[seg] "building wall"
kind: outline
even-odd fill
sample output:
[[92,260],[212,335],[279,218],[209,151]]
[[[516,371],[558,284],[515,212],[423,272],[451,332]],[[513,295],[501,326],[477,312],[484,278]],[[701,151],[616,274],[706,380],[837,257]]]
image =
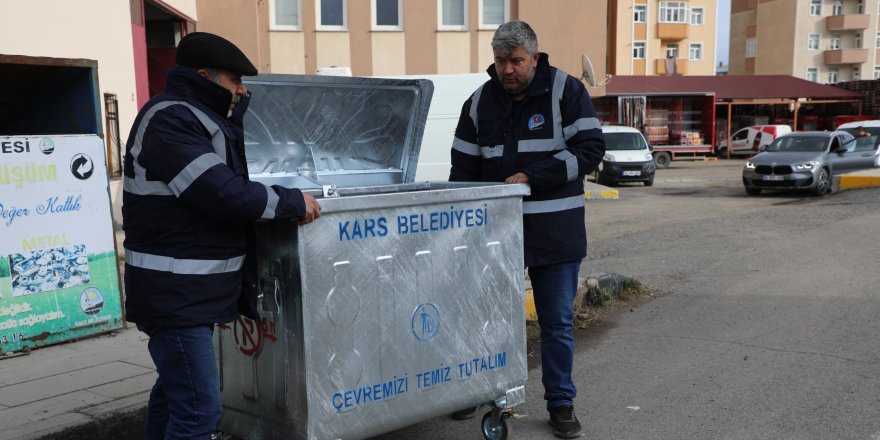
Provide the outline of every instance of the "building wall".
[[[656,65],[663,65],[669,44],[678,44],[677,64],[683,67],[682,74],[691,75],[715,75],[715,49],[717,21],[717,0],[690,0],[688,4],[689,8],[703,8],[703,24],[699,25],[686,24],[687,37],[679,40],[666,40],[658,37],[658,27],[660,23],[659,2],[643,0],[611,0],[609,14],[611,18],[609,33],[614,35],[609,46],[609,57],[613,66],[609,73],[620,75],[648,75],[663,74],[666,70],[658,71]],[[642,61],[633,58],[633,43],[637,41],[645,41],[645,57]],[[634,23],[634,9],[637,5],[646,7],[646,19],[644,23]],[[702,44],[702,55],[700,60],[689,60],[690,44]]]
[[[880,74],[878,67],[878,51],[877,40],[880,1],[876,0],[863,0],[863,15],[870,16],[867,29],[829,31],[827,20],[832,14],[833,1],[822,1],[822,12],[820,16],[810,16],[810,2],[805,0],[732,0],[730,47],[730,74],[785,74],[807,79],[807,68],[817,68],[819,82],[828,82],[830,69],[837,69],[839,82],[857,79],[871,79]],[[840,49],[857,49],[857,36],[861,36],[861,47],[867,51],[867,59],[864,63],[844,64],[825,64],[826,53],[829,49],[833,33],[841,36]],[[859,16],[857,0],[842,0],[842,15]],[[753,34],[757,40],[757,56],[751,59],[745,59],[746,39]],[[808,49],[808,38],[810,33],[820,33],[819,49]]]
[[[749,75],[754,74],[754,70],[747,68],[746,50],[747,28],[754,27],[757,20],[757,5],[750,7],[751,0],[731,0],[731,17],[729,41],[729,50],[728,75]],[[753,66],[754,59],[750,57],[751,65]]]
[[[117,95],[120,133],[121,141],[125,142],[138,109],[133,40],[130,5],[128,1],[83,0],[71,1],[42,0],[4,0],[0,17],[0,53],[6,54],[44,57],[93,59],[98,61],[98,75],[99,96],[102,100],[104,92]],[[196,19],[195,0],[164,0],[164,4],[192,18]],[[105,116],[102,102],[102,123]],[[105,126],[103,132],[108,133]]]
[[[806,32],[801,39],[796,35],[795,24],[800,20],[800,26],[807,25],[811,28],[816,26],[816,20],[805,20],[803,16],[803,9],[809,10],[808,2],[800,2],[802,6],[807,6],[807,8],[798,8],[798,2],[784,0],[782,1],[764,1],[759,3],[756,15],[756,37],[758,55],[755,60],[754,74],[760,75],[781,74],[792,74],[794,59],[797,54],[806,53]],[[803,77],[804,73],[798,76]]]
[[[255,2],[235,2],[231,0],[195,0],[200,12],[198,30],[214,32],[225,36],[240,46],[262,72],[310,74],[323,67],[348,66],[354,75],[421,75],[441,73],[467,73],[482,72],[494,61],[491,46],[494,28],[481,29],[479,24],[480,0],[467,0],[467,30],[439,30],[439,0],[402,0],[403,31],[372,29],[373,0],[347,0],[347,29],[340,31],[316,30],[316,0],[301,0],[299,29],[280,30],[271,25],[274,0]],[[521,19],[530,23],[538,32],[540,49],[549,53],[553,64],[576,76],[581,76],[581,55],[588,54],[598,77],[603,79],[606,71],[607,3],[581,0],[555,0],[551,9],[543,0],[509,0],[509,19]],[[592,93],[605,93],[601,88]]]

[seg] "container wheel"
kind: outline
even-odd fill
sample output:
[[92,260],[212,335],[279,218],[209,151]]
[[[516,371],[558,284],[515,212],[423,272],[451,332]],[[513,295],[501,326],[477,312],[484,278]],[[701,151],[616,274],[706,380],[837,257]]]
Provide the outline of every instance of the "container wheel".
[[671,157],[669,153],[663,151],[654,153],[654,160],[657,168],[669,168],[671,161]]
[[487,440],[507,440],[509,431],[506,420],[508,413],[503,413],[498,409],[494,409],[483,416],[481,424],[483,436]]

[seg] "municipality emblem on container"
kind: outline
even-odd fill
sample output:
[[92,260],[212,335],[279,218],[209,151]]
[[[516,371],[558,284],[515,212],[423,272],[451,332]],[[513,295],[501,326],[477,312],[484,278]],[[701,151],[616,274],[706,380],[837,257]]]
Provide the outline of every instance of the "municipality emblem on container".
[[436,305],[430,303],[426,303],[420,305],[414,310],[411,321],[412,332],[416,339],[422,342],[426,342],[432,339],[438,332],[440,325],[440,312]]

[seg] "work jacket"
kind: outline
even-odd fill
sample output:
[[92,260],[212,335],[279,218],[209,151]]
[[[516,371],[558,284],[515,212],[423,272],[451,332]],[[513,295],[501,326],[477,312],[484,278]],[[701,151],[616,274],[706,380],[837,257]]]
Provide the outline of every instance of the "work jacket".
[[176,327],[228,322],[238,318],[240,310],[249,317],[256,318],[256,268],[253,256],[254,221],[301,218],[306,210],[300,190],[266,185],[248,180],[244,149],[243,118],[250,96],[242,97],[230,117],[226,118],[232,94],[226,89],[197,75],[194,69],[175,67],[169,71],[166,91],[150,100],[136,117],[126,146],[123,201],[126,313],[127,320],[147,326]]
[[522,101],[516,104],[502,87],[493,64],[488,70],[491,79],[478,88],[463,105],[452,147],[450,181],[500,182],[521,171],[528,176],[531,192],[523,201],[523,223],[526,266],[539,266],[583,259],[586,255],[587,240],[584,218],[584,176],[595,170],[604,157],[605,146],[598,118],[587,91],[579,80],[550,65],[546,54],[540,54],[534,77]]

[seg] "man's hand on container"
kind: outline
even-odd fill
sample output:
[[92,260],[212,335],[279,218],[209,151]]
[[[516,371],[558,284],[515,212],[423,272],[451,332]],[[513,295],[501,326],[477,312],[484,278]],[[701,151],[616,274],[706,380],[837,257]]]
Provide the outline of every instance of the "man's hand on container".
[[524,183],[528,183],[529,181],[528,175],[524,174],[526,173],[519,172],[507,178],[505,181],[506,184]]
[[304,216],[296,222],[299,225],[304,225],[312,222],[321,216],[321,208],[316,199],[310,194],[304,192],[302,195],[305,203],[306,211]]

